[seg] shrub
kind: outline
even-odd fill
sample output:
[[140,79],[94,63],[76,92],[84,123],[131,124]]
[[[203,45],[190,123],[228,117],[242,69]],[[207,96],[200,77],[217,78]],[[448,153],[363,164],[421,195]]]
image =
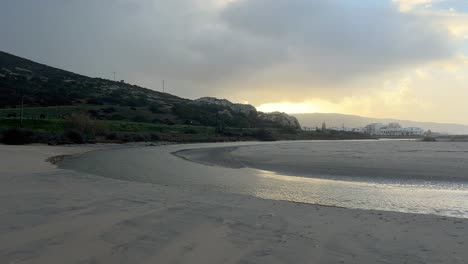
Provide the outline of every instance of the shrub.
[[151,133],[150,135],[151,141],[159,141],[160,139],[159,135],[154,133]]
[[97,117],[99,117],[99,112],[97,110],[91,109],[93,110],[88,110],[89,115],[96,118]]
[[63,141],[63,133],[43,132],[39,132],[41,133],[35,133],[33,137],[33,142],[38,143],[49,143],[47,144],[57,143]]
[[119,139],[118,135],[115,133],[109,133],[111,134],[107,134],[106,137],[107,140],[115,140]]
[[127,142],[138,142],[147,141],[142,135],[135,133],[125,133],[122,138],[122,141]]
[[110,120],[124,120],[126,119],[123,115],[117,114],[113,114],[110,118]]
[[5,130],[2,134],[2,141],[4,144],[13,145],[23,145],[32,143],[34,134],[32,131],[23,129],[15,128]]
[[145,117],[141,115],[137,115],[133,117],[132,116],[131,121],[136,122],[149,122],[149,120]]
[[198,133],[195,129],[191,128],[185,128],[183,131],[183,133],[188,134],[196,134]]
[[64,138],[68,141],[70,141],[76,144],[81,144],[85,143],[85,138],[83,134],[79,131],[75,130],[66,130],[64,134]]
[[87,103],[93,105],[103,105],[103,101],[101,99],[97,98],[91,98],[87,100]]
[[161,111],[160,106],[155,103],[154,103],[149,106],[149,110],[153,113],[161,113],[164,111]]
[[73,114],[70,116],[66,118],[66,122],[65,124],[68,129],[73,130],[77,130],[84,133],[92,133],[93,127],[94,126],[93,122],[89,117],[88,115],[81,113],[77,114]]
[[105,113],[112,113],[116,112],[115,108],[113,107],[110,107],[106,108],[102,108],[101,111]]
[[159,124],[164,123],[164,121],[160,119],[156,118],[155,118],[150,122],[153,123]]
[[283,127],[281,130],[281,132],[288,134],[292,134],[294,135],[298,133],[298,129],[297,129],[293,127]]
[[103,124],[91,119],[85,114],[73,114],[67,118],[66,121],[65,125],[68,130],[74,130],[79,132],[82,134],[92,138],[96,136],[97,135],[104,135],[106,132],[106,128]]
[[132,140],[133,142],[137,142],[148,141],[146,137],[144,136],[146,135],[138,134],[132,134]]
[[114,134],[110,133],[106,138],[106,139],[111,140],[120,140],[124,142],[145,142],[156,141],[160,141],[161,139],[159,135],[155,133],[126,133]]
[[263,128],[259,129],[258,129],[254,132],[253,136],[257,139],[261,141],[274,141],[276,140],[271,132],[272,131],[267,130]]
[[176,124],[172,121],[166,118],[166,119],[163,120],[163,123],[169,125],[174,125]]

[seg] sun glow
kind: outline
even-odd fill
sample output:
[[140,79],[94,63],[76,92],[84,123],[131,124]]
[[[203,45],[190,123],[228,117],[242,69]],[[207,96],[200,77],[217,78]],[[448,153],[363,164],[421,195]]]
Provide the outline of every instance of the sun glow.
[[215,5],[215,6],[223,8],[224,7],[232,2],[236,1],[234,0],[212,0]]
[[310,113],[319,112],[319,108],[316,104],[307,102],[301,103],[280,102],[282,103],[269,103],[261,105],[257,107],[258,110],[264,112],[283,112],[291,114],[298,113]]

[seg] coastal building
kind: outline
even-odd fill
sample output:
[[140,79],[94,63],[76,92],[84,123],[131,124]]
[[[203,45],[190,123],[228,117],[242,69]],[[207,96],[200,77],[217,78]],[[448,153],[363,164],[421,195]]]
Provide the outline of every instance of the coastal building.
[[[340,127],[330,127],[328,130],[336,131],[351,132],[368,134],[374,136],[392,137],[405,136],[423,136],[425,132],[422,128],[416,127],[403,127],[398,123],[391,123],[387,124],[379,123],[372,123],[362,127],[358,127],[354,128],[342,126]],[[320,131],[320,128],[304,127],[304,131]],[[327,130],[326,125],[324,122],[322,125],[322,131]]]
[[353,127],[352,132],[359,133],[364,133],[364,128],[360,127],[361,128],[354,128]]
[[420,128],[416,127],[410,127],[404,128],[398,123],[390,123],[386,125],[385,125],[381,123],[371,123],[364,127],[363,130],[364,133],[377,136],[420,136],[424,134],[424,130]]
[[407,134],[405,135],[422,135],[426,132],[424,130],[418,127],[410,127],[406,128],[403,128],[404,132],[405,133]]
[[373,123],[366,125],[363,130],[364,133],[372,135],[377,135],[384,126],[382,123]]

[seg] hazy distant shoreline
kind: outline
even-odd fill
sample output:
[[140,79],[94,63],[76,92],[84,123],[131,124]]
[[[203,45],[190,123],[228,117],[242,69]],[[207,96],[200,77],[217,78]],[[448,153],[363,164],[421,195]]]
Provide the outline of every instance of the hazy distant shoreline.
[[311,127],[321,127],[322,122],[326,122],[328,127],[363,127],[368,124],[373,123],[391,123],[395,122],[407,127],[420,127],[426,130],[431,130],[432,132],[447,133],[455,135],[460,134],[468,135],[468,125],[464,124],[429,122],[425,122],[387,118],[373,118],[361,116],[335,113],[305,113],[303,114],[292,114],[298,119],[302,126]]

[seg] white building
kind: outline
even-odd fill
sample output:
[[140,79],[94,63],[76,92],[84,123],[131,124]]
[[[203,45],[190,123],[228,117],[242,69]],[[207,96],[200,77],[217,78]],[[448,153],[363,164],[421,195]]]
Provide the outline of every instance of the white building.
[[363,132],[372,135],[376,135],[380,133],[380,130],[385,126],[381,123],[371,123],[364,127]]
[[406,128],[403,128],[405,134],[408,135],[422,135],[426,132],[424,130],[418,127],[410,127]]
[[424,131],[423,129],[416,127],[412,127],[404,128],[398,123],[390,123],[386,125],[379,123],[372,123],[363,128],[363,132],[371,135],[382,136],[418,136],[423,135]]

